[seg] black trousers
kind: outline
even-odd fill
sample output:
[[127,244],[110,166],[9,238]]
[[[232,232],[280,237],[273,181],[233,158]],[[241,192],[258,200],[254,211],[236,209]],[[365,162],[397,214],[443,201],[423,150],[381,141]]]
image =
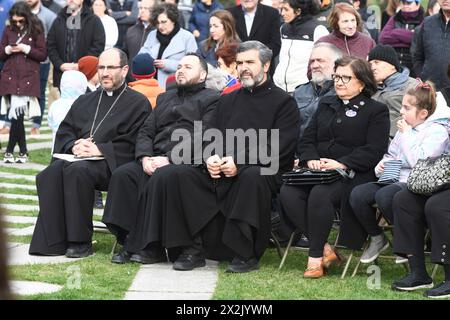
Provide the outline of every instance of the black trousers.
[[400,191],[406,189],[406,184],[402,183],[398,183],[389,185],[378,185],[380,184],[370,182],[362,185],[356,186],[351,192],[349,201],[353,209],[353,213],[366,233],[371,236],[376,236],[381,234],[382,230],[378,225],[376,218],[376,210],[372,205],[377,204],[378,208],[386,220],[392,225],[394,224],[394,217],[392,209],[392,204],[395,194]]
[[310,244],[309,257],[323,257],[323,248],[328,239],[335,216],[336,209],[340,205],[343,189],[341,180],[330,184],[322,184],[311,186],[296,186],[282,185],[280,192],[280,200],[284,212],[289,220],[304,234],[309,238]]
[[39,200],[39,206],[40,210],[29,250],[29,254],[47,254],[56,255],[65,253],[68,242],[88,242],[92,240],[93,228],[92,218],[93,214],[94,190],[107,190],[111,174],[106,160],[96,161],[89,161],[69,162],[62,160],[56,160],[36,176],[36,182]]
[[239,171],[238,175],[232,178],[212,179],[204,169],[186,165],[168,165],[156,170],[149,182],[145,187],[139,201],[139,212],[135,226],[130,233],[126,246],[127,250],[134,252],[138,251],[155,242],[159,242],[168,249],[193,246],[195,236],[202,235],[203,243],[208,257],[221,260],[237,255],[245,258],[254,257],[260,258],[269,244],[270,232],[270,215],[272,194],[276,194],[278,185],[274,176],[261,176],[259,167],[250,167]]
[[135,224],[138,213],[138,202],[144,186],[150,178],[144,171],[140,162],[134,161],[117,168],[112,174],[108,189],[108,195],[102,220],[106,224],[108,228],[116,237],[118,242],[123,245],[127,236]]
[[395,194],[393,205],[395,223],[394,228],[394,252],[398,254],[405,255],[411,254],[420,258],[424,258],[424,238],[427,226],[430,230],[432,239],[431,260],[434,263],[450,265],[449,253],[450,243],[450,190],[446,190],[435,194],[429,197],[415,194],[408,190],[404,190]]
[[15,119],[11,119],[11,125],[8,143],[6,151],[8,153],[13,153],[15,145],[18,144],[19,146],[20,153],[27,154],[26,139],[24,123],[24,114],[20,114],[17,118],[17,120]]

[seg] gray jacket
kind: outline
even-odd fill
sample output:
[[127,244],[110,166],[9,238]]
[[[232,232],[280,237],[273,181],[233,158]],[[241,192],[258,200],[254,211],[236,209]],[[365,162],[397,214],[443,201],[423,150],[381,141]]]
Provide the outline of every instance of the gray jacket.
[[[56,14],[49,9],[45,7],[45,6],[41,4],[39,11],[36,15],[42,23],[44,28],[45,38],[47,38],[48,31],[50,30],[51,26],[56,18],[57,16]],[[50,63],[50,61],[48,57],[47,58],[44,62],[41,63]]]
[[[295,90],[293,96],[296,100],[300,115],[300,123],[299,142],[305,129],[309,123],[314,113],[316,112],[320,98],[324,96],[330,96],[335,95],[334,84],[332,80],[326,81],[322,87],[317,86],[311,81],[305,84],[298,86]],[[297,153],[300,154],[300,150],[301,149],[297,148]]]
[[[174,74],[177,69],[180,60],[189,52],[197,52],[197,44],[193,34],[181,28],[179,32],[172,38],[169,44],[163,53],[161,59],[165,61],[165,67],[157,70],[157,76],[158,82],[161,87],[165,89],[166,85],[166,79],[170,74]],[[156,36],[158,30],[152,30],[147,38],[143,46],[137,54],[145,53],[149,53],[152,58],[156,59],[159,51],[160,43]]]
[[389,110],[390,120],[390,136],[392,139],[397,131],[396,123],[400,116],[400,111],[403,97],[408,89],[416,85],[417,84],[417,80],[413,78],[409,77],[409,70],[406,68],[404,66],[401,72],[397,72],[392,75],[386,79],[383,84],[378,86],[378,91],[371,98],[375,100],[383,103],[387,105]]

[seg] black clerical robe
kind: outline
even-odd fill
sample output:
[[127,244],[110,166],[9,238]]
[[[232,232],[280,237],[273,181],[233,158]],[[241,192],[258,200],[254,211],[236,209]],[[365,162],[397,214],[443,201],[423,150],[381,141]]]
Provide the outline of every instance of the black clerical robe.
[[[222,133],[225,138],[226,129],[268,129],[279,129],[278,143],[280,152],[272,156],[279,164],[278,170],[271,175],[260,175],[265,162],[259,155],[254,163],[250,163],[248,154],[256,145],[248,145],[244,148],[231,152],[231,146],[225,144],[224,150],[218,151],[221,156],[232,156],[236,160],[239,154],[244,153],[247,162],[237,164],[238,174],[231,178],[212,179],[206,169],[187,165],[169,165],[161,168],[155,172],[148,186],[150,198],[148,202],[146,218],[140,224],[142,235],[140,249],[160,240],[167,249],[191,246],[195,236],[201,235],[208,258],[225,259],[237,256],[248,258],[261,256],[269,243],[271,199],[277,192],[281,182],[280,173],[292,169],[299,127],[299,113],[295,100],[276,86],[269,80],[251,91],[243,88],[220,98],[215,115],[216,126]],[[267,144],[268,150],[276,149],[268,137]]]
[[[159,95],[157,99],[157,107],[147,119],[139,131],[136,146],[135,155],[136,161],[127,164],[115,171],[111,179],[108,192],[108,196],[102,221],[107,225],[109,229],[117,238],[119,243],[123,244],[127,235],[134,226],[138,215],[143,216],[146,211],[146,200],[150,197],[147,193],[147,184],[150,177],[143,171],[140,159],[145,156],[153,157],[158,156],[164,156],[170,158],[172,149],[178,142],[170,140],[172,133],[179,128],[194,135],[194,121],[202,121],[202,130],[210,127],[212,119],[219,95],[215,90],[205,88],[205,83],[192,86],[168,91]],[[195,162],[193,149],[191,147],[191,162]]]
[[[138,130],[152,109],[146,97],[122,84],[110,97],[106,91],[100,90],[79,97],[72,106],[57,132],[55,142],[54,152],[71,154],[75,141],[81,138],[89,138],[93,132],[93,139],[106,160],[69,162],[62,160],[55,160],[36,177],[40,211],[30,247],[29,254],[41,254],[56,255],[65,253],[68,242],[89,242],[92,238],[92,220],[94,196],[94,190],[107,190],[111,173],[118,167],[133,160],[136,138]],[[98,107],[95,123],[93,122]]]

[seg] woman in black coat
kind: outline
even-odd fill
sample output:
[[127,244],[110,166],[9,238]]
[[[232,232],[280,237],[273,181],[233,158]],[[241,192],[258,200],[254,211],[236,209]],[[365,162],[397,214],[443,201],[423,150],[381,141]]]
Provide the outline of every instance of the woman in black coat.
[[302,152],[299,157],[300,165],[315,169],[347,169],[355,171],[355,177],[350,180],[340,180],[334,183],[300,187],[284,185],[281,190],[280,197],[283,208],[288,218],[300,231],[308,236],[310,243],[308,266],[304,274],[305,278],[318,278],[323,276],[327,267],[340,259],[327,242],[337,208],[341,215],[340,243],[355,249],[360,249],[365,239],[363,235],[353,232],[352,224],[357,223],[351,216],[345,214],[351,210],[348,200],[351,189],[355,186],[375,179],[373,169],[387,149],[389,136],[389,115],[387,106],[369,98],[376,90],[376,83],[368,63],[363,60],[347,56],[336,61],[333,76],[336,96],[324,97],[320,102],[317,111],[305,131],[300,143]]

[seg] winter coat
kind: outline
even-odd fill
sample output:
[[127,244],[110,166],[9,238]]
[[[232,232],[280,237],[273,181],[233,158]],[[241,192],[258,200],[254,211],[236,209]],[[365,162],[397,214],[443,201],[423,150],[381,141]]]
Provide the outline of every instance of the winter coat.
[[417,80],[413,78],[409,77],[409,71],[406,67],[401,72],[397,72],[385,79],[384,83],[378,86],[378,91],[371,98],[388,106],[390,117],[390,138],[394,137],[397,131],[396,123],[400,115],[400,110],[402,105],[402,101],[403,97],[408,89],[417,85]]
[[[175,73],[177,69],[179,61],[189,52],[197,52],[197,44],[192,34],[186,30],[182,29],[172,38],[169,44],[163,53],[161,59],[165,60],[165,67],[158,69],[157,73],[158,83],[165,90],[167,77],[171,74]],[[150,54],[153,59],[157,59],[160,43],[156,36],[157,34],[157,30],[153,30],[149,34],[145,43],[138,53],[139,54],[146,53]]]
[[133,82],[129,82],[128,85],[131,88],[141,93],[147,97],[150,102],[153,109],[157,107],[156,102],[158,96],[165,91],[165,90],[161,88],[158,84],[158,81],[155,79],[142,79]]
[[417,41],[413,51],[412,50],[413,60],[413,67],[416,75],[420,77],[423,80],[431,80],[435,85],[437,90],[450,86],[450,82],[446,74],[447,66],[450,60],[450,29],[441,9],[439,13],[425,18],[423,24],[417,31]]
[[10,26],[5,28],[1,42],[0,51],[0,60],[4,60],[4,65],[0,75],[0,96],[9,95],[40,97],[40,62],[45,61],[47,56],[44,32],[40,34],[34,39],[28,34],[22,39],[20,43],[28,45],[32,48],[28,54],[22,53],[14,53],[7,55],[5,51],[5,47],[17,41],[19,37],[18,33],[13,31]]
[[379,43],[384,44],[391,45],[396,51],[401,65],[405,66],[411,70],[412,68],[412,57],[410,51],[411,44],[415,28],[423,22],[424,16],[424,11],[421,7],[417,12],[404,12],[400,11],[391,17],[381,32],[379,39]]
[[[330,80],[325,82],[322,87],[320,87],[312,82],[309,82],[296,88],[293,97],[295,98],[300,114],[300,130],[299,137],[300,139],[304,131],[317,109],[320,99],[325,96],[333,96],[336,94],[334,88],[334,82]],[[300,150],[297,150],[297,153],[300,154]]]
[[200,1],[197,1],[194,6],[192,12],[189,22],[189,31],[192,32],[197,29],[200,33],[200,36],[195,40],[199,43],[204,40],[209,36],[209,20],[211,13],[217,10],[220,10],[224,8],[222,4],[218,0],[213,0],[209,7]]
[[362,59],[366,60],[369,52],[374,48],[376,44],[374,40],[358,31],[354,35],[350,37],[343,34],[338,30],[334,30],[332,33],[319,39],[316,43],[325,42],[330,43],[334,45],[340,49],[344,55],[354,56]]
[[54,86],[59,88],[62,72],[60,68],[62,64],[71,62],[75,63],[82,57],[89,55],[96,56],[98,57],[105,47],[105,32],[101,20],[90,11],[89,9],[83,8],[81,12],[81,29],[79,33],[76,48],[76,61],[66,61],[67,33],[67,28],[66,21],[68,16],[66,8],[61,10],[49,31],[47,39],[48,55],[54,66],[53,73],[53,80]]
[[276,68],[273,79],[275,84],[286,92],[293,92],[296,87],[309,81],[307,75],[309,59],[315,41],[328,34],[328,30],[317,22],[311,15],[300,16],[290,23],[285,23],[281,28],[281,48],[279,56],[279,62]]

